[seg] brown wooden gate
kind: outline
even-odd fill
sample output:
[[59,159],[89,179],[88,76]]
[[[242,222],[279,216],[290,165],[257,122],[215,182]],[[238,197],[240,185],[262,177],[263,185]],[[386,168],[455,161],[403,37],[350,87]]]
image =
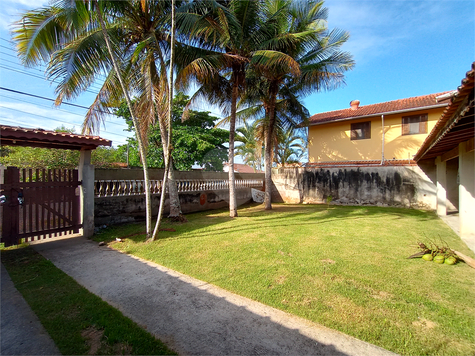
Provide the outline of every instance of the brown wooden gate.
[[56,169],[52,170],[36,169],[19,169],[15,167],[8,167],[4,173],[4,182],[1,186],[0,195],[4,195],[1,211],[2,220],[0,241],[5,247],[19,244],[23,238],[25,242],[79,232],[80,225],[80,204],[78,170]]

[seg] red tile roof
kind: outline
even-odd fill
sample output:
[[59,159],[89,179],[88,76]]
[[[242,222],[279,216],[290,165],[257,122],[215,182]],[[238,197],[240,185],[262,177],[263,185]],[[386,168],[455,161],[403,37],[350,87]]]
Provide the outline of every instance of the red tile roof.
[[[471,65],[471,70],[466,73],[466,77],[462,81],[455,95],[451,97],[450,103],[444,111],[441,117],[432,130],[426,138],[421,147],[414,157],[416,161],[423,159],[434,158],[456,147],[459,143],[470,139],[474,137],[473,104],[474,98],[475,76],[475,61]],[[460,113],[460,117],[457,115],[459,111],[464,112],[461,107],[465,107],[465,114]],[[461,120],[466,115],[468,122]]]
[[5,125],[0,125],[0,141],[1,145],[21,146],[39,147],[77,150],[84,149],[94,149],[100,146],[111,146],[111,141],[97,136],[82,135],[46,130],[37,128],[35,129],[9,126]]
[[[263,173],[262,171],[256,170],[250,166],[243,164],[234,163],[234,172],[241,173]],[[229,164],[228,163],[224,163],[225,166],[229,166]]]
[[338,161],[320,162],[306,163],[304,167],[319,168],[324,168],[347,167],[358,167],[381,166],[413,166],[417,165],[414,160],[410,160],[404,159],[406,160],[385,160],[381,165],[381,160],[352,161]]
[[448,106],[448,101],[437,102],[436,97],[450,92],[439,93],[402,99],[381,103],[363,106],[360,106],[356,109],[349,108],[345,109],[321,113],[316,114],[310,117],[309,121],[310,125],[315,125],[337,121],[344,120],[348,120],[374,116],[384,114],[389,114],[398,112],[411,111],[415,109],[427,109]]

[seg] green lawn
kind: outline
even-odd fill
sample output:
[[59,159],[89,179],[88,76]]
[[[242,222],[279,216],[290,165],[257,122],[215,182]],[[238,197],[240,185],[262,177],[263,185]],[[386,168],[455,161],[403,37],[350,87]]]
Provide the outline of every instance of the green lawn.
[[15,285],[37,316],[63,355],[169,355],[175,353],[134,322],[127,318],[119,311],[88,291],[42,256],[29,247],[22,246],[22,248],[11,248],[1,251],[2,261]]
[[[418,251],[413,245],[418,241],[442,239],[452,248],[473,257],[473,253],[465,245],[434,213],[407,209],[367,207],[345,207],[305,205],[274,205],[273,211],[264,211],[261,205],[241,208],[237,219],[228,218],[228,211],[208,212],[187,215],[189,222],[184,224],[164,224],[166,228],[175,228],[176,232],[160,231],[160,239],[153,243],[144,243],[144,234],[130,235],[144,231],[144,225],[138,224],[110,227],[93,238],[98,241],[106,241],[114,248],[152,261],[244,296],[324,325],[398,353],[409,355],[473,355],[475,351],[475,270],[463,263],[452,266],[405,258]],[[118,238],[125,238],[123,243],[113,241]]]

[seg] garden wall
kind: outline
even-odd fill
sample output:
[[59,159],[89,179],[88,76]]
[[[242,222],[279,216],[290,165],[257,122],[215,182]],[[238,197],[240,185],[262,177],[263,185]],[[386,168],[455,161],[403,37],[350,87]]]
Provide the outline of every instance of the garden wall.
[[[95,225],[97,226],[136,221],[145,219],[145,195],[143,191],[143,169],[95,169],[95,194],[94,205]],[[190,171],[192,172],[175,172],[182,212],[185,213],[224,208],[229,205],[228,173],[215,172]],[[249,174],[235,173],[237,206],[252,201],[251,188],[263,189],[264,174]],[[152,213],[155,218],[158,213],[161,187],[164,171],[160,169],[150,169],[149,173],[152,187]],[[165,214],[169,213],[169,201],[166,196],[165,205]]]
[[327,197],[333,204],[344,205],[365,205],[411,207],[426,209],[436,209],[435,166],[432,162],[424,162],[419,165],[395,166],[341,167],[315,168],[289,168],[273,170],[273,201],[291,203],[327,203]]

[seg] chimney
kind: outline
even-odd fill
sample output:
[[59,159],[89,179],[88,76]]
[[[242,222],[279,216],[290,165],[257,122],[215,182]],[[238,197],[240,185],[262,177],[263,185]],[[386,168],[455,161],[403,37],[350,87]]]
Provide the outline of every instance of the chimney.
[[359,107],[360,101],[358,100],[354,100],[350,102],[350,106],[352,110],[357,110]]

